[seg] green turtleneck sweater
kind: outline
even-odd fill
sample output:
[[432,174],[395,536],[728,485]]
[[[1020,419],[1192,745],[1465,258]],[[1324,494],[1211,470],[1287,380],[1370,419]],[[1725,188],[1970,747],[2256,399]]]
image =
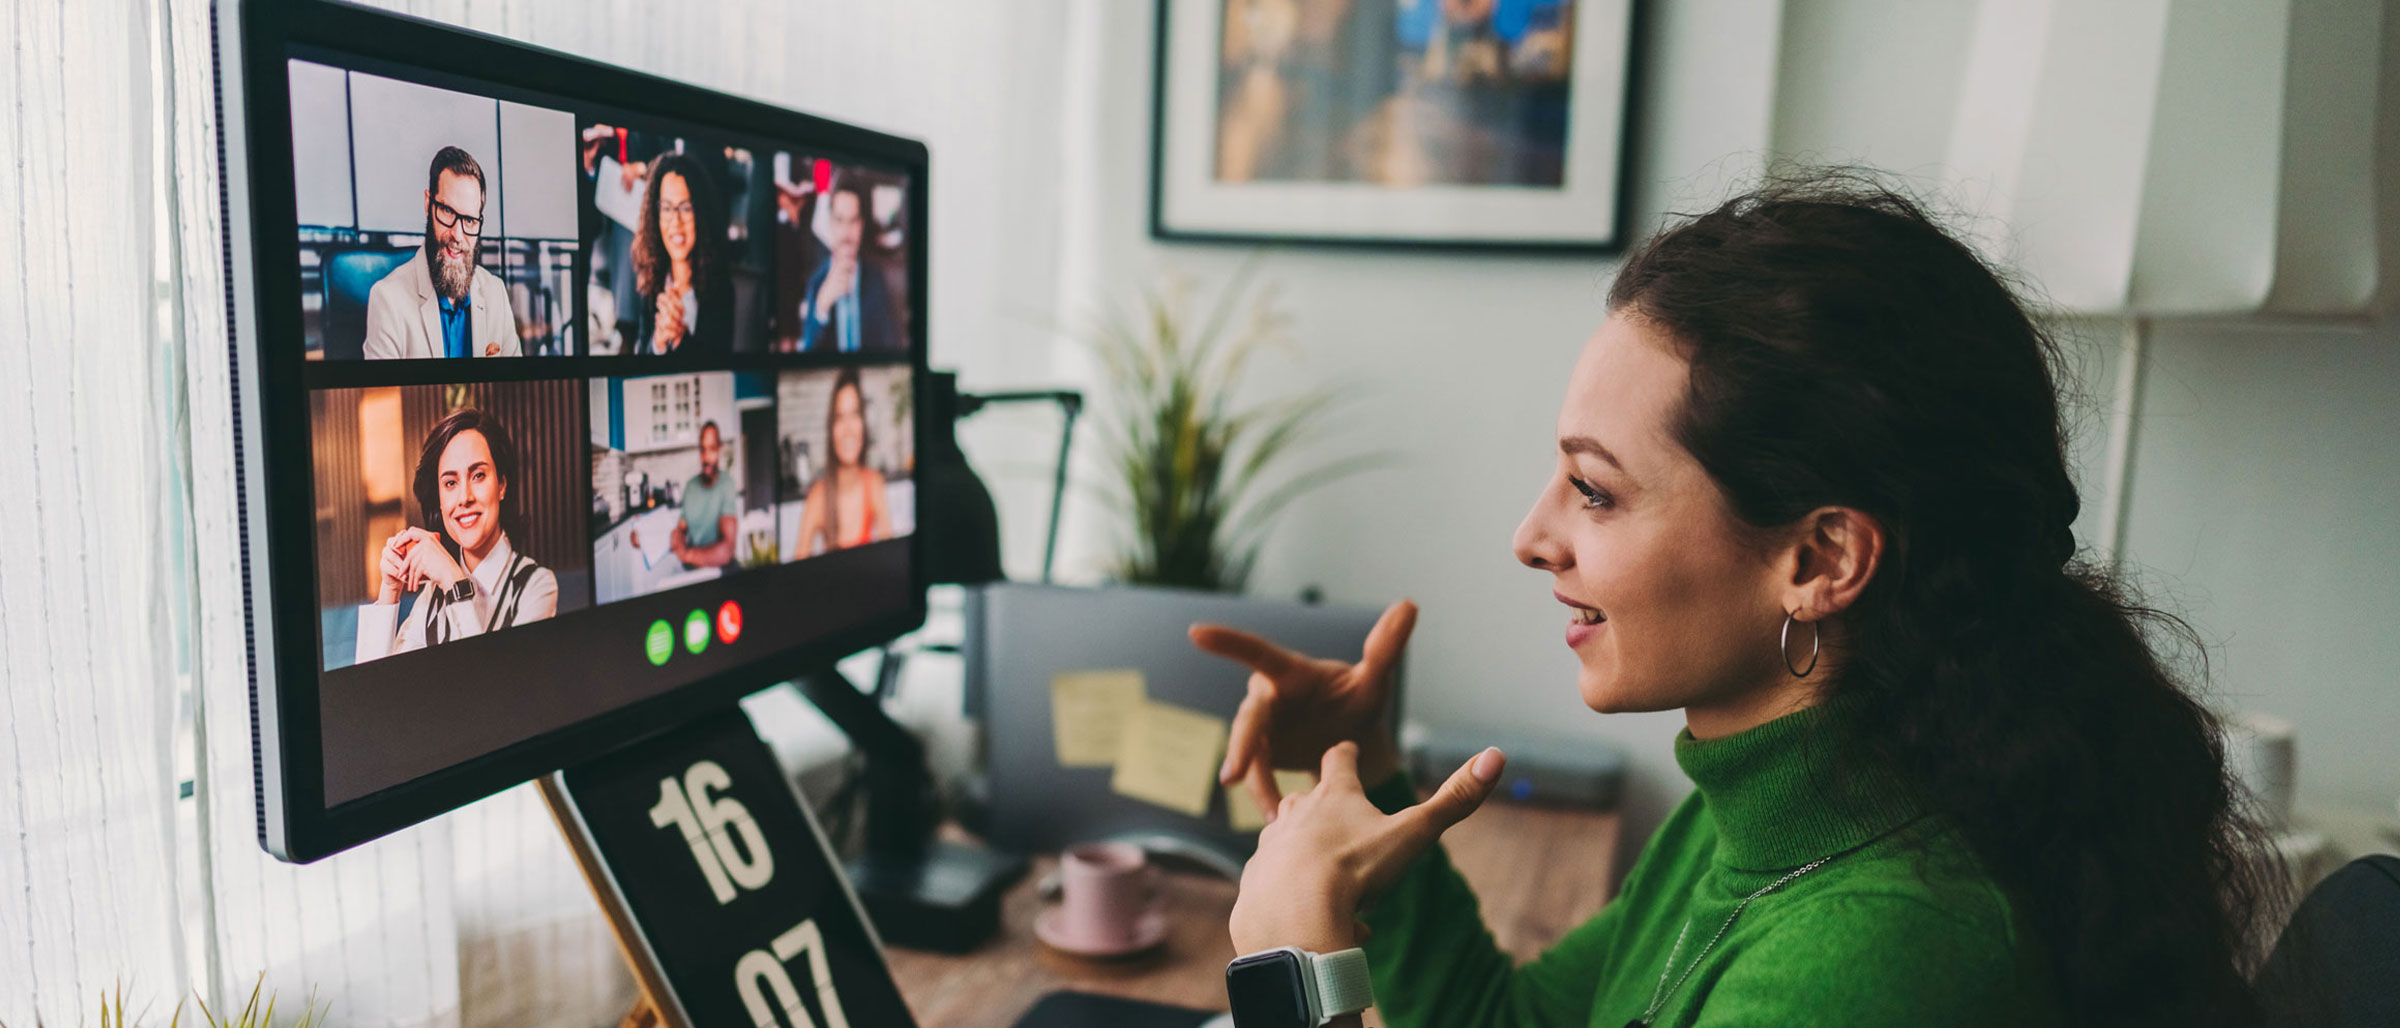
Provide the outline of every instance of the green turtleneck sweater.
[[[1643,1015],[1657,995],[1664,1001],[1648,1023],[1659,1026],[2028,1026],[2062,1021],[2040,951],[2003,894],[1935,819],[1921,816],[1907,789],[1887,775],[1811,775],[1833,733],[1812,734],[1826,719],[1812,708],[1725,738],[1701,741],[1680,733],[1674,754],[1697,789],[1659,828],[1612,902],[1534,961],[1515,967],[1481,922],[1475,897],[1437,845],[1417,860],[1363,918],[1373,934],[1366,944],[1378,1006],[1393,1028],[1617,1028]],[[1417,800],[1406,776],[1394,776],[1369,794],[1388,813]],[[1743,897],[1828,854],[1833,859],[1758,898],[1710,945]]]

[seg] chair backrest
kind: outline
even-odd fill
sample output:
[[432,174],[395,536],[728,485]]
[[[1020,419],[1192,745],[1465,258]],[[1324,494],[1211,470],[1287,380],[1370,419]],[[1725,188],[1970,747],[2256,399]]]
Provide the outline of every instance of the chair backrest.
[[323,358],[330,360],[357,360],[362,358],[368,297],[374,285],[419,251],[412,247],[404,249],[360,249],[337,251],[327,256],[325,264],[326,300],[323,315]]
[[771,348],[767,339],[768,325],[767,295],[760,273],[744,268],[734,268],[729,276],[732,288],[732,322],[730,348],[738,352],[756,352]]
[[2400,1028],[2400,857],[2376,854],[2349,863],[2313,889],[2295,912],[2254,984],[2269,1026],[2309,1026],[2313,1028]]

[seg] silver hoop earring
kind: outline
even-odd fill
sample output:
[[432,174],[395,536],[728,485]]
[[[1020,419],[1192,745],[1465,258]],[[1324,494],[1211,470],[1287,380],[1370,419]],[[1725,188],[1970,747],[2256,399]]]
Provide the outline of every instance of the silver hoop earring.
[[1779,639],[1779,648],[1787,670],[1796,678],[1803,678],[1813,671],[1818,661],[1821,638],[1821,625],[1812,621],[1811,651],[1806,669],[1793,667],[1790,654],[1789,639],[1790,630],[1796,618],[1796,614],[1788,612]]

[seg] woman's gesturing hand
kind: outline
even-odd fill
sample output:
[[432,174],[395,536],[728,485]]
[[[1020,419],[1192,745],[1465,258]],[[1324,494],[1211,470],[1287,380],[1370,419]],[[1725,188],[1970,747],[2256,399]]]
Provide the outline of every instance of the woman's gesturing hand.
[[440,537],[424,529],[411,527],[403,532],[413,534],[413,540],[407,550],[403,563],[412,590],[429,582],[439,589],[450,589],[465,573],[441,544]]
[[1325,750],[1318,787],[1282,799],[1279,815],[1260,835],[1258,848],[1245,867],[1229,928],[1237,954],[1284,946],[1297,946],[1323,954],[1361,944],[1365,933],[1356,919],[1362,903],[1390,886],[1419,854],[1483,803],[1499,777],[1506,758],[1496,749],[1484,750],[1459,768],[1427,801],[1386,816],[1366,797],[1359,773],[1357,746],[1346,741]]
[[410,547],[416,542],[415,529],[405,529],[390,536],[383,546],[378,560],[379,586],[375,603],[386,605],[395,604],[401,592],[413,591],[414,586],[410,579],[411,571],[407,557]]
[[816,321],[826,322],[831,320],[834,306],[850,293],[858,265],[855,259],[846,259],[837,253],[833,258],[825,280],[820,285],[815,304]]
[[673,288],[663,290],[654,302],[654,327],[653,350],[659,354],[673,350],[681,341],[685,333],[684,316],[684,304],[680,291]]
[[1391,671],[1405,647],[1418,613],[1415,604],[1403,599],[1387,609],[1367,636],[1360,660],[1355,664],[1300,655],[1249,633],[1214,625],[1194,625],[1189,636],[1203,650],[1244,663],[1252,669],[1246,696],[1235,715],[1220,781],[1228,786],[1243,780],[1271,822],[1276,816],[1281,797],[1272,772],[1277,768],[1314,768],[1333,745],[1346,741],[1357,744],[1356,776],[1376,784],[1398,769],[1398,755],[1388,718],[1392,693]]

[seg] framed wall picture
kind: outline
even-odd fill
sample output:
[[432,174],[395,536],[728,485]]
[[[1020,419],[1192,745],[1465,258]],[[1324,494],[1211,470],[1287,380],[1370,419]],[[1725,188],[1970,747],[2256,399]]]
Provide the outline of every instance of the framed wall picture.
[[1611,251],[1623,246],[1625,168],[1638,0],[1158,0],[1150,228],[1156,238],[1583,251]]

